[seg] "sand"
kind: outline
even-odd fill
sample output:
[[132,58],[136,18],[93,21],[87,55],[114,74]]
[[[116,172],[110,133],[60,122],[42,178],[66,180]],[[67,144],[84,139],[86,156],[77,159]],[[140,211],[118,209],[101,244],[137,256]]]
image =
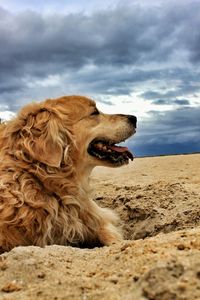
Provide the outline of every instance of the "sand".
[[128,166],[116,169],[99,168],[94,171],[91,181],[94,191],[93,197],[101,206],[113,208],[121,217],[122,225],[126,240],[113,246],[89,249],[81,249],[54,245],[43,248],[35,247],[18,247],[0,256],[0,299],[14,300],[23,299],[63,299],[98,300],[102,299],[111,300],[119,299],[132,300],[187,300],[200,299],[200,154],[186,155],[159,157],[137,158]]

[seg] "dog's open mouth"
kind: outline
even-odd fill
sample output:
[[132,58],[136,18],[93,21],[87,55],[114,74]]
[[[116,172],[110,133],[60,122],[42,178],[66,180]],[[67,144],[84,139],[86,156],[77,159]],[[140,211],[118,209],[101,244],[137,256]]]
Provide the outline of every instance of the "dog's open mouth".
[[129,159],[133,160],[133,155],[129,150],[127,147],[122,147],[108,141],[98,140],[93,140],[89,145],[88,149],[88,153],[93,156],[101,160],[103,160],[109,162],[113,164],[121,165],[124,164],[128,164],[129,160]]

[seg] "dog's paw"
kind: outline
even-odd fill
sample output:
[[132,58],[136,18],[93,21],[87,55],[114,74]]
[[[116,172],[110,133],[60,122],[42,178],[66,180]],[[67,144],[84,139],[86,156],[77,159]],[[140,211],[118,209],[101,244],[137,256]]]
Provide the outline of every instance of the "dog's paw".
[[119,229],[118,229],[114,226],[111,224],[107,224],[107,225],[99,230],[98,235],[99,241],[104,245],[108,246],[114,244],[115,244],[122,241],[123,240],[123,236]]

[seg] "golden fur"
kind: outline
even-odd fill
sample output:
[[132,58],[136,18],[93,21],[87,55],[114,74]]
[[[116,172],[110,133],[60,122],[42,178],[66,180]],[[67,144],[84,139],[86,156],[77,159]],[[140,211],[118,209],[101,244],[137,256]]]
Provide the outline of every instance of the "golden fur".
[[101,113],[97,116],[92,114],[95,109],[95,102],[87,98],[79,96],[67,96],[61,98],[28,105],[23,108],[14,119],[0,126],[0,248],[0,252],[7,251],[18,245],[32,245],[43,246],[52,244],[69,245],[80,245],[84,242],[90,244],[98,243],[108,245],[122,239],[122,234],[116,226],[119,218],[111,210],[99,207],[95,202],[90,199],[89,176],[93,168],[97,165],[110,165],[96,159],[88,154],[87,148],[92,139],[100,135],[115,141],[125,139],[131,135],[134,130],[127,121],[124,115],[108,115]]

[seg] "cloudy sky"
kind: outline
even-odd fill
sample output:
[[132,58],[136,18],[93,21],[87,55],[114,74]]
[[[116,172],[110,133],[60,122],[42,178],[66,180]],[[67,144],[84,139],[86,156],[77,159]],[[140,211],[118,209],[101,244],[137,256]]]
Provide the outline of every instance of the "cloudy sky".
[[99,109],[109,113],[118,113],[135,114],[138,118],[138,133],[128,144],[137,156],[176,153],[184,153],[200,151],[200,0],[128,0],[124,1],[114,0],[95,0],[91,1],[83,0],[0,0],[0,118],[10,118],[20,107],[29,102],[71,94],[81,94],[94,98],[97,102]]

